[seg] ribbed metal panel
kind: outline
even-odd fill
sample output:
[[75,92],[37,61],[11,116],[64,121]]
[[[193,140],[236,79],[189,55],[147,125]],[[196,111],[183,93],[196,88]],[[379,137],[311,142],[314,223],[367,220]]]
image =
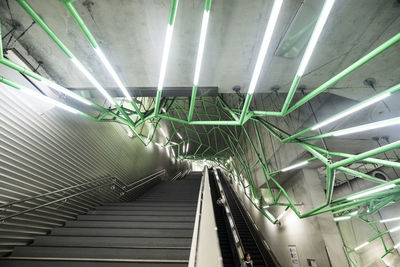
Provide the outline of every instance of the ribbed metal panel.
[[104,201],[116,201],[120,198],[119,191],[109,185],[110,179],[104,181],[104,177],[114,177],[128,184],[144,176],[164,168],[172,174],[177,172],[177,166],[166,155],[165,151],[156,146],[144,147],[138,140],[129,138],[125,129],[116,124],[108,123],[97,123],[59,109],[55,107],[44,106],[40,103],[34,102],[20,93],[0,84],[0,205],[33,196],[93,181],[97,182],[67,191],[51,195],[41,199],[36,199],[17,204],[5,209],[0,209],[0,218],[16,212],[62,198],[69,194],[78,193],[96,186],[104,185],[96,189],[76,196],[72,198],[7,220],[0,224],[0,255],[10,251],[14,245],[23,245],[30,241],[33,235],[44,234],[52,227],[60,225],[65,221],[74,218],[76,214],[82,213]]

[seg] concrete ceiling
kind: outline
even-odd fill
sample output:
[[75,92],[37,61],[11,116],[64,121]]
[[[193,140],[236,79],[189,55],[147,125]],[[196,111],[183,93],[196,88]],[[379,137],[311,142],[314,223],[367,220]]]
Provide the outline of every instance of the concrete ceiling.
[[[168,16],[169,0],[124,1],[90,0],[78,0],[74,4],[80,14],[121,77],[126,86],[149,87],[157,85],[164,39]],[[400,26],[400,5],[397,0],[336,0],[335,4],[301,83],[311,90],[321,84],[362,56],[399,32]],[[221,93],[232,92],[232,86],[239,85],[246,91],[249,83],[273,1],[259,0],[246,1],[236,0],[214,0],[212,8],[200,82],[201,86],[218,86]],[[318,16],[323,1],[310,0],[304,1],[286,0],[284,4],[262,72],[256,92],[269,92],[272,86],[277,85],[281,87],[281,92],[287,91],[294,76],[304,49],[304,43],[310,32],[306,32],[303,39],[297,44],[301,54],[291,58],[280,56],[280,45],[285,42],[285,36],[314,20]],[[165,86],[191,86],[193,77],[204,1],[181,0],[178,9]],[[99,62],[84,36],[60,1],[30,0],[29,2],[61,39],[86,66],[94,73],[96,78],[106,87],[116,87]],[[43,31],[38,25],[34,25],[18,40],[35,59],[43,62],[43,68],[57,81],[67,87],[90,87],[90,83],[76,70],[68,59]],[[378,91],[398,83],[400,45],[397,44],[337,84],[330,92],[357,99],[365,96],[366,87],[362,82],[369,77],[373,77],[377,80],[376,87]],[[22,26],[15,34],[17,36],[33,22],[16,1],[4,1],[0,2],[0,16],[4,34],[10,29],[11,19],[17,20]]]

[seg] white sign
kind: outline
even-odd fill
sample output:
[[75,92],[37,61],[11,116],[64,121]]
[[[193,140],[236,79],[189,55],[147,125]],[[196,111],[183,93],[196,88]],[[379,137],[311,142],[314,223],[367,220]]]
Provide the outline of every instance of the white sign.
[[291,260],[292,266],[293,267],[300,267],[300,263],[298,255],[296,246],[292,245],[290,245],[288,246]]

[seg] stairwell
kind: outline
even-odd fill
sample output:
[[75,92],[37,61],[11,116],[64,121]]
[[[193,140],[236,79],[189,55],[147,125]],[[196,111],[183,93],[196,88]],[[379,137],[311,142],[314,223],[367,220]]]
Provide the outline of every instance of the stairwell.
[[142,267],[165,266],[187,266],[188,264],[200,184],[202,174],[198,172],[191,172],[184,179],[173,181],[164,181],[155,186],[134,201],[119,203],[104,203],[87,214],[78,216],[76,220],[66,222],[63,227],[54,228],[49,235],[37,237],[30,246],[16,247],[11,255],[0,261],[0,266],[27,266],[31,267],[42,266],[72,266],[76,267],[85,266],[138,266]]

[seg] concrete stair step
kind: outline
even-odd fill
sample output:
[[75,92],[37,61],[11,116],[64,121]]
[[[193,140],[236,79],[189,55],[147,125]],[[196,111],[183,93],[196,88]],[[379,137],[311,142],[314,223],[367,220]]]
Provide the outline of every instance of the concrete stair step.
[[194,226],[194,222],[162,222],[158,221],[144,222],[120,221],[67,221],[65,225],[67,227],[83,227],[90,228],[88,227],[99,228],[144,228],[149,229],[153,228],[162,229],[187,229],[192,230]]
[[157,260],[161,261],[166,260],[188,260],[190,251],[190,249],[153,249],[147,248],[143,249],[133,248],[93,248],[71,247],[32,246],[30,247],[17,247],[12,256],[15,257],[31,257],[66,258],[107,259],[119,259],[142,260]]
[[152,222],[159,221],[186,222],[194,222],[195,218],[191,216],[190,217],[180,216],[166,216],[152,215],[154,216],[147,215],[143,216],[137,215],[139,216],[130,216],[110,215],[79,215],[77,220],[96,221],[130,221],[135,222],[133,221]]
[[189,248],[191,244],[191,238],[182,238],[154,237],[115,237],[93,236],[38,236],[34,241],[32,245],[33,246],[76,247],[177,247],[181,248],[185,247]]
[[131,211],[111,210],[93,210],[95,211],[91,211],[87,214],[98,215],[136,215],[134,216],[140,215],[140,216],[144,215],[161,216],[195,216],[196,211]]
[[72,228],[64,227],[62,228],[56,228],[52,230],[51,235],[66,236],[101,236],[124,237],[170,237],[181,238],[179,237],[191,238],[194,230],[176,229],[150,229],[140,228],[136,229],[128,228]]

